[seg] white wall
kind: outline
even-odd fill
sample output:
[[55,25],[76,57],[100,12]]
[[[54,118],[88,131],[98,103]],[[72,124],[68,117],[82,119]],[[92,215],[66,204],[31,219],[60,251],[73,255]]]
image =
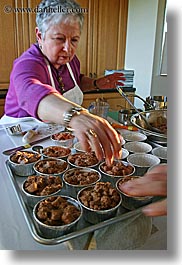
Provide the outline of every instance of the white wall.
[[[158,14],[157,25],[156,36],[155,49],[154,58],[153,71],[151,89],[151,95],[161,95],[168,96],[168,80],[166,75],[160,75],[160,62],[162,50],[163,27],[164,23],[164,18],[165,20],[164,13],[166,4],[166,0],[161,0],[159,1]],[[166,60],[167,62],[167,57]]]
[[[136,87],[136,94],[140,95],[144,99],[151,94],[151,88],[153,65],[154,55],[155,41],[158,7],[158,0],[129,0],[128,24],[126,46],[125,69],[134,69],[135,73],[134,82],[134,87]],[[139,108],[143,108],[143,102],[138,99],[135,99],[135,106]]]

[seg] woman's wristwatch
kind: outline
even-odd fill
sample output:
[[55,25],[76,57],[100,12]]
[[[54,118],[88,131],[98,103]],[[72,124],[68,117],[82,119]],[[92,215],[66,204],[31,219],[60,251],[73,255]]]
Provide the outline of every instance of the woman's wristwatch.
[[83,111],[87,111],[87,109],[80,107],[71,107],[71,109],[65,112],[64,111],[63,117],[64,125],[65,127],[69,126],[69,124],[71,120],[73,117],[73,116],[77,115],[81,115],[79,114]]
[[96,89],[99,90],[99,86],[98,88],[96,81],[97,83],[97,79],[94,79],[93,84]]

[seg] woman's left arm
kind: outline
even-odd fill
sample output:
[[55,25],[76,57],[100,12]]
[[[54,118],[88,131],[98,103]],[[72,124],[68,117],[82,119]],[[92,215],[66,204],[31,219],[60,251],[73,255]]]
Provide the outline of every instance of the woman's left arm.
[[121,73],[115,73],[113,74],[104,76],[97,79],[93,79],[86,76],[82,76],[81,81],[81,85],[80,85],[83,92],[94,90],[112,89],[115,89],[117,85],[123,86],[122,80],[123,82],[125,79],[124,75]]

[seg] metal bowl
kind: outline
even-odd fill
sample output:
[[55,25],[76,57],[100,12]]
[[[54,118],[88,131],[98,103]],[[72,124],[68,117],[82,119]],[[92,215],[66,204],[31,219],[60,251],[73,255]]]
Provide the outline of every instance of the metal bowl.
[[127,194],[122,191],[122,186],[121,182],[123,183],[127,181],[130,181],[130,179],[134,179],[141,178],[141,176],[128,176],[118,180],[116,184],[116,186],[117,190],[121,193],[122,197],[122,206],[127,209],[132,210],[136,209],[145,205],[151,202],[153,197],[151,196],[141,196],[139,197],[131,196]]
[[[119,200],[117,204],[113,207],[108,209],[99,210],[95,210],[84,205],[80,198],[82,193],[85,191],[89,191],[88,192],[94,189],[95,185],[87,187],[86,187],[80,190],[77,195],[77,199],[81,205],[83,209],[83,216],[85,220],[92,224],[95,224],[106,220],[115,216],[120,205],[121,205],[122,201],[122,197],[120,193],[113,187],[114,191],[115,189],[116,191],[119,196]],[[94,199],[97,200],[96,196],[95,196],[92,202],[94,205]],[[99,183],[98,181],[96,185]],[[100,195],[101,193],[101,189],[100,191]],[[95,203],[98,204],[98,202]],[[102,200],[102,195],[101,198]],[[105,194],[104,196],[106,196]]]
[[35,174],[34,168],[34,164],[39,160],[41,159],[41,155],[35,152],[31,151],[21,151],[23,152],[17,151],[20,153],[24,153],[36,155],[34,156],[37,157],[36,161],[29,163],[20,163],[12,161],[13,157],[13,156],[17,154],[17,152],[12,154],[12,155],[9,156],[9,161],[11,169],[12,167],[13,172],[19,176],[28,176],[34,174]]
[[[90,168],[74,168],[67,170],[63,175],[63,183],[64,181],[67,194],[75,198],[77,197],[77,195],[78,191],[85,187],[87,187],[93,185],[97,182],[101,180],[101,176],[100,172],[94,169]],[[82,180],[87,180],[88,176],[87,174],[93,174],[91,173],[97,174],[97,180],[90,182],[86,184],[74,184],[69,181],[68,176],[74,175],[74,179],[76,179],[76,176],[73,174],[75,174],[78,176],[82,175]],[[79,183],[79,180],[78,181]]]
[[[142,119],[138,113],[131,116],[131,123],[139,129],[144,133],[146,134],[149,140],[156,142],[160,144],[167,144],[167,135],[165,134],[155,132],[150,130],[146,128],[146,124],[144,120]],[[145,111],[140,113],[145,116],[145,117],[149,123],[154,121],[159,117],[163,117],[167,119],[167,110],[151,110],[149,111]]]
[[[39,201],[44,199],[49,196],[58,195],[62,189],[63,185],[61,178],[60,179],[60,183],[61,187],[55,191],[46,195],[36,195],[28,192],[25,188],[25,184],[27,183],[27,178],[22,184],[22,191],[25,196],[27,205],[33,208]],[[49,177],[50,176],[40,176],[41,178],[45,178],[45,179]],[[52,176],[52,178],[57,178],[54,176]],[[35,177],[40,177],[36,175]],[[45,185],[44,189],[46,187]]]
[[[72,198],[68,196],[52,196],[45,199],[44,199],[40,201],[34,206],[33,211],[33,217],[36,224],[42,236],[46,238],[53,238],[53,239],[71,232],[75,230],[79,221],[82,216],[83,212],[83,210],[79,202],[73,198]],[[80,212],[79,216],[72,222],[62,225],[48,225],[44,223],[40,220],[39,219],[37,215],[37,211],[40,203],[45,200],[49,200],[53,198],[57,199],[59,197],[64,198],[70,204],[76,207]]]

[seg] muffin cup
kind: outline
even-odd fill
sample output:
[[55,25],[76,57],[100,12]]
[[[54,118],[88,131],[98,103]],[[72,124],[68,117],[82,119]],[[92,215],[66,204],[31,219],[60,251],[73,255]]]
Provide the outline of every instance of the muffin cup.
[[[48,159],[44,159],[39,161],[35,163],[33,167],[35,172],[39,175],[50,176],[48,175],[59,176],[61,177],[65,171],[69,169],[69,166],[67,162],[61,159],[51,158],[46,158]],[[55,161],[56,164],[61,164],[59,165],[65,164],[65,168],[62,171],[54,173],[53,172],[51,173],[52,172],[46,173],[42,172],[37,169],[37,166],[41,163],[45,162],[45,163],[50,161]]]
[[143,154],[137,153],[135,154],[131,154],[127,157],[127,161],[132,164],[135,168],[135,175],[142,176],[144,175],[151,166],[160,164],[160,159],[157,157],[151,154]]
[[[45,238],[53,238],[53,239],[64,235],[68,233],[73,232],[76,228],[78,223],[82,216],[83,212],[83,210],[79,202],[73,198],[72,198],[68,196],[59,196],[66,199],[67,201],[68,202],[76,207],[80,212],[80,214],[78,218],[72,222],[68,224],[57,226],[47,225],[40,221],[37,216],[37,210],[40,202],[46,200],[44,199],[40,201],[34,206],[33,211],[33,218],[35,223],[39,230],[41,235]],[[55,197],[60,197],[58,196],[52,196]],[[50,196],[49,198],[51,198]]]
[[[27,205],[33,208],[39,201],[45,199],[46,197],[58,195],[61,191],[63,187],[63,183],[61,179],[61,185],[62,187],[56,191],[47,195],[36,195],[32,194],[25,190],[25,185],[27,181],[27,178],[22,184],[22,191],[24,195]],[[49,176],[41,176],[46,178]]]
[[[85,187],[91,186],[92,185],[101,180],[101,176],[100,172],[94,169],[90,168],[84,168],[80,167],[82,168],[73,168],[66,171],[63,175],[63,181],[65,185],[67,194],[68,194],[73,197],[76,198],[77,198],[77,193],[82,189]],[[98,174],[98,179],[95,181],[91,183],[83,185],[76,185],[69,183],[66,179],[67,174],[69,174],[75,171],[75,170],[79,170],[84,173],[87,172],[94,172]]]
[[135,172],[135,168],[131,163],[123,161],[124,160],[113,160],[115,161],[122,162],[124,166],[131,166],[132,168],[132,172],[130,174],[122,175],[112,175],[107,173],[102,170],[102,165],[106,162],[102,162],[99,166],[99,170],[102,174],[102,177],[103,181],[107,182],[107,181],[111,183],[114,187],[118,179],[122,178],[123,177],[133,175]]
[[95,224],[106,220],[115,216],[116,216],[117,212],[118,209],[122,202],[122,197],[118,191],[118,193],[120,197],[120,199],[118,203],[115,207],[105,210],[96,210],[86,207],[80,200],[80,194],[81,194],[83,190],[91,189],[95,186],[94,185],[92,186],[86,187],[80,190],[77,195],[77,199],[81,205],[83,209],[83,216],[85,220],[92,224]]
[[40,158],[41,160],[41,155],[35,152],[29,151],[25,151],[23,152],[31,153],[37,155],[37,161],[31,163],[21,164],[14,162],[11,160],[12,158],[15,154],[15,153],[11,155],[10,156],[8,160],[10,164],[10,166],[13,171],[16,175],[24,177],[27,176],[34,174],[35,174],[34,165],[34,164],[38,162]]

